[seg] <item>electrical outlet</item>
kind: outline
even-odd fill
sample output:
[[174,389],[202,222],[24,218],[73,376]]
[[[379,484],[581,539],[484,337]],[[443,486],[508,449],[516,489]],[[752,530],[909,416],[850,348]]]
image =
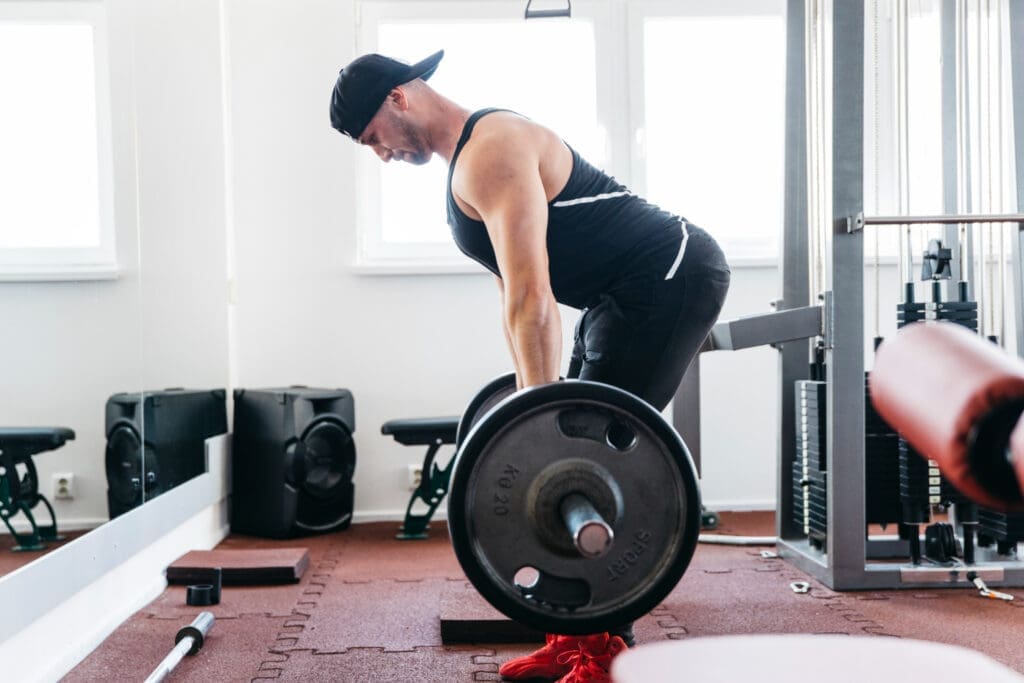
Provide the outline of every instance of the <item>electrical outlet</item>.
[[57,473],[52,475],[52,493],[54,499],[72,499],[74,496],[74,475],[71,473]]
[[411,464],[408,467],[408,487],[410,491],[414,491],[420,486],[422,479],[422,469],[421,465]]

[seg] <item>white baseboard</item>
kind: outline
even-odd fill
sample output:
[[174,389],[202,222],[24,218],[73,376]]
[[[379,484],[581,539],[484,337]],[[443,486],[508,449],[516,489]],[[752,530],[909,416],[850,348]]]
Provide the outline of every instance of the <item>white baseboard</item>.
[[775,499],[706,499],[701,502],[709,510],[717,512],[737,512],[760,511],[773,511],[777,508]]
[[[353,524],[380,522],[395,522],[400,524],[405,519],[405,509],[397,510],[393,509],[391,510],[366,510],[362,511],[356,510],[353,513]],[[445,506],[440,506],[433,516],[431,520],[445,521],[447,518],[447,510]]]

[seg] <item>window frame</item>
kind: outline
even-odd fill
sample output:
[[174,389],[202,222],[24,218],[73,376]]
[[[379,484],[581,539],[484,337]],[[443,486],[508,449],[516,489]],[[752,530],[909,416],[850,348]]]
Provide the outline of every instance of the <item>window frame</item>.
[[115,226],[113,140],[108,23],[104,4],[96,0],[20,0],[12,2],[0,2],[0,23],[48,25],[86,25],[92,28],[96,111],[98,201],[99,217],[99,245],[95,247],[17,248],[0,248],[0,281],[47,281],[115,279],[119,272],[116,251],[116,231]]

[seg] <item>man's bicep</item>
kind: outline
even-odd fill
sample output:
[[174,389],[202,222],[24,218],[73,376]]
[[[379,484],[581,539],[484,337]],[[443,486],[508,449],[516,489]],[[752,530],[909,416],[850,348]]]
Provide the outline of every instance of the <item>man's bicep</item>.
[[505,210],[495,212],[484,221],[491,239],[505,287],[515,289],[522,285],[546,284],[548,277],[548,258],[546,246],[547,212],[543,203],[539,209],[529,206],[527,201],[519,201]]

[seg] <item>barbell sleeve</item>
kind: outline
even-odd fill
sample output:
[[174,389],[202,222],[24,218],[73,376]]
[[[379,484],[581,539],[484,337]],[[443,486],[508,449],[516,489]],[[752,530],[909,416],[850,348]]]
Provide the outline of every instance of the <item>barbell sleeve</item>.
[[164,680],[186,655],[194,655],[203,645],[206,635],[216,620],[212,613],[204,611],[199,614],[191,624],[180,629],[175,638],[175,646],[146,679],[144,683],[158,683]]
[[601,557],[611,546],[614,536],[613,530],[585,496],[577,493],[573,493],[566,496],[560,503],[560,510],[563,520],[577,550],[584,556],[590,558]]

